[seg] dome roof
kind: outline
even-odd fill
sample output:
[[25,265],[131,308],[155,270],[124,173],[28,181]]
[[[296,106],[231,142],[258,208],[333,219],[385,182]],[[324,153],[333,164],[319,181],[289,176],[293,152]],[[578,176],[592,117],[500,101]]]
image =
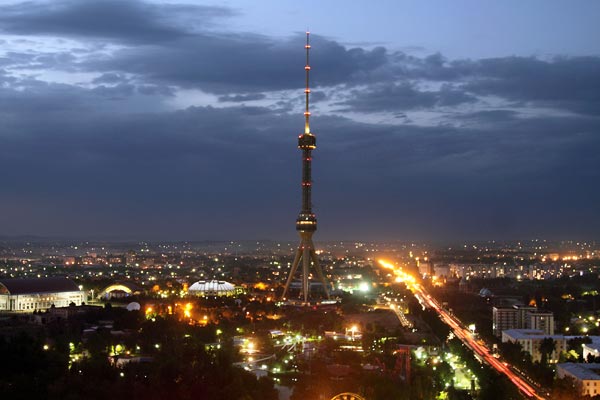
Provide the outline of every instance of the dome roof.
[[235,286],[229,282],[216,280],[212,280],[208,281],[200,281],[196,282],[189,287],[188,292],[216,293],[231,292],[235,290]]
[[135,302],[132,302],[128,304],[126,308],[129,311],[136,311],[141,309],[141,305],[139,303]]

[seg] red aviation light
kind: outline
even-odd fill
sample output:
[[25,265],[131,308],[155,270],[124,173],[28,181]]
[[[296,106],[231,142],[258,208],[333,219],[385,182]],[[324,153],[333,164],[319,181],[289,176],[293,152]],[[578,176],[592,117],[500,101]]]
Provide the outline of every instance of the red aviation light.
[[307,116],[311,115],[311,113],[309,112],[304,112],[304,115]]
[[305,70],[309,70],[312,68],[308,65],[306,65],[305,68]]
[[306,93],[311,93],[311,90],[308,88],[303,91]]

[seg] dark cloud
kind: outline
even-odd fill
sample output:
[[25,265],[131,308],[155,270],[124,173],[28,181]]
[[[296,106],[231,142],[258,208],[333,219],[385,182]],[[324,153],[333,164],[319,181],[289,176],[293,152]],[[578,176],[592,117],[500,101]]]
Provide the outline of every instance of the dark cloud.
[[[23,233],[32,232],[61,234],[114,233],[160,238],[292,237],[293,218],[299,206],[300,157],[295,144],[297,128],[302,126],[302,116],[260,107],[192,107],[182,111],[142,113],[110,113],[94,108],[70,108],[87,95],[80,90],[63,88],[59,98],[55,92],[51,96],[65,107],[51,109],[39,102],[39,91],[25,91],[18,107],[3,109],[3,124],[0,128],[0,167],[4,171],[2,207],[18,211],[1,217],[5,232]],[[314,118],[313,127],[318,136],[318,147],[314,154],[315,204],[321,223],[320,238],[338,238],[351,232],[359,238],[420,237],[436,238],[503,235],[514,236],[544,232],[561,237],[559,229],[548,228],[548,218],[560,214],[560,219],[587,220],[587,224],[574,231],[593,235],[600,222],[594,210],[600,195],[594,183],[600,178],[600,162],[594,149],[600,148],[600,120],[589,117],[524,118],[476,113],[469,120],[491,117],[503,123],[483,124],[460,129],[447,126],[425,127],[359,123],[340,117],[321,115]],[[26,218],[19,211],[26,204],[32,211]],[[90,98],[98,95],[90,89]]]
[[[299,36],[277,41],[259,35],[238,35],[196,34],[172,41],[167,45],[156,44],[123,49],[111,55],[91,59],[77,65],[81,70],[103,72],[126,72],[146,80],[184,87],[193,87],[218,94],[259,92],[295,88],[302,85],[304,60],[302,52],[302,40]],[[374,80],[379,68],[386,64],[388,56],[384,48],[378,48],[368,51],[361,49],[347,49],[333,41],[313,35],[313,67],[319,72],[314,74],[313,86],[329,86],[344,83]]]
[[310,95],[310,99],[311,103],[316,103],[324,101],[328,99],[329,98],[327,94],[323,91],[316,90],[312,90]]
[[262,93],[251,93],[249,94],[242,94],[230,95],[220,96],[218,99],[219,102],[242,102],[260,100],[264,99],[266,96]]
[[443,85],[441,89],[437,91],[424,91],[420,90],[413,84],[409,82],[403,82],[395,84],[378,84],[369,86],[367,89],[356,89],[351,91],[349,95],[349,99],[336,104],[343,106],[345,111],[371,112],[394,111],[421,109],[427,108],[429,109],[441,106],[455,106],[464,103],[472,103],[478,101],[475,97],[461,90],[454,89],[448,85]]
[[130,80],[124,76],[120,74],[114,73],[105,73],[100,76],[96,78],[95,78],[91,81],[96,84],[114,84],[124,82]]
[[233,11],[225,7],[174,4],[156,4],[135,0],[122,1],[117,0],[84,1],[70,0],[40,2],[26,2],[0,7],[0,29],[6,33],[25,35],[46,35],[82,38],[107,38],[121,41],[144,42],[161,42],[176,39],[190,34],[192,30],[182,26],[182,22],[190,15],[206,24],[213,18],[233,15]]
[[[259,35],[209,32],[205,25],[234,12],[225,8],[108,0],[28,3],[0,7],[0,29],[13,34],[79,38],[79,48],[54,52],[24,43],[0,57],[0,167],[3,172],[3,195],[0,199],[2,232],[73,235],[120,233],[161,239],[292,237],[294,216],[299,208],[300,157],[295,140],[304,120],[297,108],[302,99],[304,57],[302,34],[280,40]],[[596,235],[600,226],[599,203],[600,145],[600,57],[540,58],[512,57],[477,60],[449,60],[440,54],[418,57],[380,47],[369,50],[344,46],[337,41],[314,35],[312,52],[314,117],[311,125],[319,140],[314,156],[314,199],[320,222],[319,238],[437,238]],[[218,95],[219,107],[194,107],[174,111],[169,101],[177,98],[179,89],[196,89]],[[369,114],[384,111],[403,119],[401,124],[358,122],[345,116],[373,121]],[[93,73],[78,84],[53,83],[50,77],[55,73]],[[439,118],[417,127],[410,119],[420,111],[438,111]],[[272,99],[274,105],[249,108],[238,103]],[[346,111],[340,115],[324,113],[335,103]],[[279,91],[297,89],[297,98]]]
[[[0,114],[8,118],[16,118],[35,119],[46,113],[65,112],[65,113],[97,110],[98,112],[107,111],[122,113],[133,112],[137,109],[147,107],[144,99],[150,96],[172,96],[172,92],[169,87],[124,83],[109,86],[101,85],[88,89],[79,86],[59,83],[51,83],[33,78],[18,79],[13,77],[4,78],[0,73],[0,84],[4,79],[5,85],[0,85]],[[157,107],[158,99],[154,98],[148,109],[154,111]]]
[[[253,34],[208,33],[200,21],[193,30],[185,21],[192,15],[202,21],[233,15],[235,11],[225,8],[189,5],[155,4],[138,1],[105,0],[84,2],[74,1],[23,3],[3,7],[0,11],[0,27],[10,33],[107,38],[118,43],[135,41],[138,45],[98,56],[89,54],[81,60],[74,58],[75,51],[52,54],[10,53],[0,59],[0,64],[12,64],[29,68],[92,71],[114,76],[126,74],[144,83],[163,86],[192,87],[226,96],[301,87],[302,75],[297,72],[303,66],[302,38],[298,36],[277,40]],[[510,57],[479,60],[449,60],[439,53],[420,58],[400,52],[391,53],[381,46],[370,50],[346,47],[335,41],[313,35],[313,50],[314,85],[325,87],[340,85],[350,88],[360,85],[369,85],[365,91],[356,91],[357,98],[344,100],[348,108],[367,111],[378,105],[390,110],[462,104],[476,101],[474,96],[493,96],[511,101],[530,103],[535,106],[560,109],[594,115],[600,107],[600,57],[560,57],[544,60],[532,57]],[[439,92],[419,90],[405,82],[429,82],[447,83]]]
[[600,109],[600,57],[563,57],[546,61],[534,58],[512,57],[481,60],[477,63],[470,80],[466,83],[465,88],[477,94],[497,96],[512,100],[537,103],[544,106],[566,109],[578,112],[598,114]]

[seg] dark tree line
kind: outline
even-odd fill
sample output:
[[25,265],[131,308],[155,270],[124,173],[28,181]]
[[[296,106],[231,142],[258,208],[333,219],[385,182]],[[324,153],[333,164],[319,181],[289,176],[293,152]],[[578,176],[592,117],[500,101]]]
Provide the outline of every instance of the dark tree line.
[[[16,329],[8,336],[0,336],[0,399],[48,399],[52,400],[89,399],[162,399],[261,400],[277,400],[277,392],[269,378],[256,379],[254,375],[232,365],[237,354],[231,345],[223,344],[219,350],[207,350],[205,343],[215,340],[214,327],[203,328],[190,326],[172,319],[157,318],[154,322],[140,318],[134,313],[125,314],[107,309],[99,312],[99,317],[114,317],[115,325],[132,328],[130,336],[118,340],[130,348],[136,344],[147,350],[149,355],[147,362],[132,362],[120,368],[110,363],[109,352],[116,340],[108,330],[100,329],[80,343],[81,333],[74,332],[77,321],[49,327],[43,332],[35,331],[15,333]],[[80,347],[88,352],[89,356],[69,364],[69,347]],[[69,340],[75,341],[70,346]]]

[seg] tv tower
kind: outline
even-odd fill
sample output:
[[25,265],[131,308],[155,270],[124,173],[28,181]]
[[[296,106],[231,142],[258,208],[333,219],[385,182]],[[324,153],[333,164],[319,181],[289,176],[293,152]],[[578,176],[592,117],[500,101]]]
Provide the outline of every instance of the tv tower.
[[302,262],[302,292],[305,304],[308,303],[308,299],[310,290],[309,283],[309,273],[312,266],[318,278],[322,283],[327,298],[329,298],[329,293],[327,289],[327,282],[319,264],[312,237],[317,228],[317,220],[315,215],[312,211],[311,192],[312,183],[311,176],[311,164],[312,158],[311,153],[316,147],[316,137],[310,132],[310,125],[309,96],[311,91],[309,85],[309,76],[311,68],[309,62],[310,43],[309,38],[310,33],[306,31],[306,59],[305,72],[306,76],[305,99],[305,122],[304,133],[298,136],[298,147],[302,152],[302,208],[296,220],[296,228],[301,239],[300,244],[296,252],[286,284],[282,296],[284,299],[294,276],[301,262]]

